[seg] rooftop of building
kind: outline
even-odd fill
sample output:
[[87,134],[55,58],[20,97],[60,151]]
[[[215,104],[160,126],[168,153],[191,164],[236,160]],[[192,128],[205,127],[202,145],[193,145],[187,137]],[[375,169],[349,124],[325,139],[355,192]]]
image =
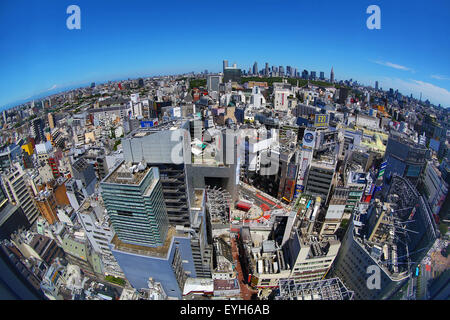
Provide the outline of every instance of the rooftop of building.
[[159,122],[155,125],[151,127],[145,127],[143,128],[141,127],[129,133],[125,138],[129,139],[132,138],[142,138],[149,135],[160,132],[168,130],[176,130],[181,128],[186,121],[180,120],[174,120],[170,121],[164,122]]
[[119,299],[120,300],[139,300],[141,295],[140,294],[139,292],[134,289],[128,288],[124,288]]
[[328,155],[322,155],[316,158],[313,158],[311,161],[311,166],[312,166],[323,169],[329,170],[333,170],[335,169],[336,161],[337,163],[336,158],[334,155]]
[[127,165],[125,161],[123,161],[118,165],[104,178],[103,183],[119,184],[134,185],[140,185],[151,169],[151,167],[142,164],[136,165],[131,166]]
[[[409,269],[409,264],[404,262],[409,260],[408,253],[404,240],[398,240],[401,235],[396,226],[396,220],[390,204],[386,203],[376,202],[374,210],[377,210],[371,214],[376,214],[377,220],[383,215],[379,225],[372,225],[373,229],[367,225],[369,222],[364,212],[360,211],[363,214],[355,214],[353,223],[354,227],[353,232],[353,238],[370,257],[392,278],[400,279],[406,277]],[[377,232],[371,240],[369,240],[370,235],[375,229],[376,226]],[[366,207],[371,209],[371,206]]]
[[193,278],[189,277],[188,279],[187,277],[185,284],[184,283],[183,295],[188,295],[192,293],[212,293],[214,290],[214,283],[213,279],[205,278]]
[[231,279],[227,280],[221,279],[214,279],[213,284],[214,282],[214,291],[218,291],[233,290],[239,290],[239,288],[240,288],[238,279]]
[[303,211],[310,208],[308,207],[312,207],[317,199],[317,197],[306,193],[303,193],[298,197],[294,206],[294,210],[297,211],[298,214],[306,212],[307,211]]
[[179,230],[172,226],[170,226],[167,233],[166,238],[163,245],[158,247],[151,247],[140,245],[126,243],[121,241],[116,234],[111,241],[111,242],[115,247],[116,250],[122,251],[134,254],[163,258],[167,257],[172,241],[173,237],[178,236],[176,235],[181,235]]
[[45,249],[46,249],[49,243],[53,242],[53,240],[46,236],[38,234],[35,234],[29,244],[36,252],[40,253]]
[[44,188],[46,189],[39,191],[35,197],[35,200],[38,201],[44,201],[50,198],[53,194],[53,190],[46,187]]
[[[84,157],[80,157],[82,158],[78,158],[72,165],[72,168],[80,172],[88,168],[90,164],[88,163]],[[92,151],[88,150],[87,149],[88,153]]]
[[404,133],[396,131],[390,131],[389,138],[407,145],[411,147],[413,147],[417,149],[422,149],[427,150],[428,148],[424,145],[419,144],[419,143],[414,141],[411,137]]
[[324,237],[307,233],[308,234],[303,234],[297,229],[298,237],[301,246],[308,247],[311,249],[308,254],[308,258],[315,258],[325,256],[328,254],[331,245],[336,245],[340,243],[336,235],[328,235]]
[[348,174],[346,183],[348,184],[346,185],[353,184],[360,184],[365,185],[366,183],[366,179],[367,173],[360,171],[349,171]]

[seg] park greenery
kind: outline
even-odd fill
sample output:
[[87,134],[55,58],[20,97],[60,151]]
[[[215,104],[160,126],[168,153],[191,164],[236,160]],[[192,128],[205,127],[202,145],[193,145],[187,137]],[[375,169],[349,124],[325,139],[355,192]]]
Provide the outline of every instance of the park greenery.
[[189,89],[204,87],[206,87],[206,79],[194,79],[189,81]]
[[124,284],[126,283],[124,279],[108,275],[105,278],[106,281],[122,286],[126,285]]

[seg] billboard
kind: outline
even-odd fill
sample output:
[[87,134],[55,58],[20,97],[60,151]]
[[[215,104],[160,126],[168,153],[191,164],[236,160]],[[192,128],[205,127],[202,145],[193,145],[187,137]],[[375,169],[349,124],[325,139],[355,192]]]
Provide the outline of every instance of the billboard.
[[315,127],[319,127],[328,126],[329,122],[329,115],[327,114],[316,114],[315,117],[314,125]]
[[387,161],[386,161],[381,164],[378,176],[377,180],[378,179],[380,178],[383,177],[385,170],[387,166]]
[[146,128],[153,127],[154,125],[153,121],[141,121],[141,123],[140,123],[142,128]]
[[295,188],[294,197],[295,198],[297,198],[298,197],[301,192],[302,194],[304,190],[304,186],[302,185],[296,184]]
[[304,133],[302,147],[303,149],[307,149],[312,150],[315,144],[315,140],[316,132],[311,130],[306,129]]
[[303,184],[303,181],[305,177],[306,171],[308,167],[309,163],[309,159],[307,158],[303,158],[298,175],[297,180],[300,184]]
[[289,201],[291,201],[292,197],[295,192],[295,182],[296,181],[287,179],[286,182],[284,193],[284,198],[285,198]]
[[287,175],[287,179],[294,180],[296,179],[297,166],[295,164],[291,163],[288,166]]
[[157,119],[152,120],[154,121],[141,121],[140,124],[141,128],[149,128],[155,126],[159,125],[158,124],[158,123]]

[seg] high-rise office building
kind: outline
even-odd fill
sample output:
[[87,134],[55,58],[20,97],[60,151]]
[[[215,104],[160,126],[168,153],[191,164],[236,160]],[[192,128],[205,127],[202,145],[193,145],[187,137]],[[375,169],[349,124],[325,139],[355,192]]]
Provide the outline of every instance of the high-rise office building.
[[95,190],[95,186],[97,182],[97,179],[95,174],[95,170],[93,165],[87,162],[85,158],[80,158],[72,164],[72,171],[74,179],[82,181],[83,186],[86,190],[88,195],[91,195]]
[[126,162],[137,163],[142,161],[159,168],[161,181],[169,219],[171,224],[189,227],[189,208],[192,201],[194,188],[203,188],[207,185],[218,184],[228,190],[231,195],[235,194],[237,162],[237,153],[232,151],[237,148],[236,137],[225,137],[225,132],[220,132],[217,138],[221,146],[221,150],[216,151],[216,155],[223,152],[225,161],[227,154],[234,155],[234,161],[229,164],[220,162],[211,161],[207,164],[192,164],[191,136],[202,140],[202,121],[172,121],[154,128],[143,128],[131,133],[122,140],[124,158]]
[[54,118],[52,113],[48,113],[48,121],[50,129],[54,129],[55,125],[54,124]]
[[269,74],[269,65],[266,61],[265,66],[265,76],[268,76]]
[[224,71],[224,82],[226,83],[230,81],[233,82],[239,82],[241,78],[241,69],[240,69],[235,66],[231,67],[227,67]]
[[394,173],[407,178],[415,185],[418,183],[419,178],[424,170],[430,153],[429,149],[426,146],[416,143],[404,134],[395,132],[391,132],[386,146],[385,157],[387,164],[384,176],[385,178],[389,179]]
[[22,228],[28,229],[31,226],[21,207],[13,205],[9,202],[2,188],[0,186],[0,241],[6,239],[10,239],[11,235],[16,231]]
[[102,196],[114,229],[119,240],[125,243],[154,247],[162,246],[168,231],[168,219],[163,196],[161,184],[159,177],[159,172],[157,168],[151,168],[141,165],[136,168],[128,168],[122,164],[102,181]]
[[379,83],[377,80],[375,83],[375,90],[377,90],[378,92],[379,88]]
[[[223,153],[223,160],[229,159],[231,154],[233,158],[230,164],[210,159],[207,163],[203,163],[203,156],[192,158],[191,137],[197,137],[202,141],[202,121],[173,121],[150,128],[143,128],[132,132],[122,140],[124,158],[127,163],[135,163],[144,162],[148,165],[159,169],[164,198],[170,225],[180,228],[200,229],[206,226],[206,222],[197,226],[193,219],[194,216],[203,217],[204,215],[193,214],[194,207],[200,207],[193,202],[197,197],[195,189],[203,189],[207,186],[219,186],[228,190],[231,196],[235,195],[238,176],[237,155],[237,137],[225,137],[226,130],[219,132],[217,136],[209,137],[209,139],[216,139],[220,144],[220,150],[215,151],[216,154]],[[200,237],[200,232],[192,233],[189,239],[192,252],[196,276],[208,276],[210,269],[205,261],[209,261],[209,248],[212,244],[207,238]],[[210,145],[216,144],[210,141]]]
[[330,193],[331,188],[335,172],[335,163],[330,164],[325,162],[313,161],[310,165],[306,180],[306,187],[305,192],[312,195],[316,196],[320,196],[324,204],[326,202]]
[[320,74],[320,80],[325,80],[324,72],[321,71]]
[[228,68],[228,60],[223,60],[223,71],[225,74],[225,69]]
[[6,195],[11,203],[15,205],[20,206],[24,212],[28,220],[31,225],[36,221],[39,216],[39,212],[34,204],[30,188],[28,186],[25,180],[26,176],[25,172],[19,164],[15,163],[10,169],[2,174],[2,179],[5,190]]
[[45,300],[44,295],[40,288],[40,280],[27,265],[22,262],[23,256],[15,247],[12,243],[8,241],[0,244],[0,299],[5,300]]
[[[160,175],[169,222],[176,225],[189,226],[189,199],[192,198],[192,189],[188,185],[185,170],[185,162],[189,161],[187,157],[190,152],[187,148],[188,138],[184,136],[185,131],[189,130],[189,122],[175,122],[165,126],[161,125],[152,129],[139,129],[124,138],[122,141],[125,162],[137,163],[144,161],[150,166],[158,167]],[[183,151],[183,157],[177,161],[172,156],[172,151],[179,146],[180,138],[182,141]],[[164,128],[176,128],[178,125],[178,130],[164,130]]]
[[221,83],[222,79],[223,78],[219,75],[208,75],[207,78],[207,90],[210,92],[214,91],[218,92],[219,90],[219,84]]
[[[169,297],[181,299],[182,291],[187,277],[193,277],[208,275],[201,260],[207,259],[202,253],[204,243],[198,240],[206,237],[206,215],[203,208],[203,215],[193,214],[191,228],[170,225],[166,210],[158,167],[152,167],[141,164],[131,166],[122,161],[116,168],[109,173],[101,183],[104,202],[113,227],[116,233],[110,243],[111,251],[124,274],[134,288],[139,289],[146,288],[150,278],[159,283]],[[194,196],[196,204],[204,207],[204,198]]]
[[339,94],[338,103],[343,104],[345,104],[347,100],[347,98],[349,94],[349,89],[345,87],[341,87],[339,90]]
[[35,203],[41,214],[47,221],[51,225],[59,221],[57,214],[57,205],[55,196],[52,190],[41,190],[35,198]]
[[307,80],[308,78],[308,71],[307,70],[303,70],[302,75],[302,79],[303,79]]
[[335,77],[334,72],[333,67],[332,67],[330,75],[330,82],[333,83],[334,83],[334,75]]
[[253,71],[253,75],[258,75],[258,66],[256,61],[253,66],[252,73]]
[[[367,205],[361,205],[354,211],[352,220],[343,240],[342,245],[332,269],[330,275],[339,277],[350,289],[355,291],[355,299],[388,299],[400,289],[410,277],[410,273],[425,256],[438,236],[438,231],[430,209],[423,198],[407,179],[395,175],[387,193],[386,199],[390,202],[381,203],[377,198],[367,209]],[[369,267],[377,269],[380,281],[378,288],[366,285],[372,280],[373,271],[368,273]]]
[[292,76],[292,70],[291,66],[286,66],[286,76]]
[[36,144],[46,141],[44,133],[44,122],[41,118],[37,118],[33,120],[32,119],[31,128],[32,128],[33,136],[35,139]]

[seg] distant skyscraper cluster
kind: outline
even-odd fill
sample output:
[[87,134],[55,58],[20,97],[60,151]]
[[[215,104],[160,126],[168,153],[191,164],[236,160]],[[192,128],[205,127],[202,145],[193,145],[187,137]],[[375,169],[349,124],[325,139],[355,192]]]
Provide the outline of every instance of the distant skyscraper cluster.
[[[258,63],[254,61],[254,64],[246,71],[241,71],[241,74],[245,76],[253,76],[276,77],[280,77],[301,78],[307,80],[313,80],[328,81],[325,77],[325,72],[321,71],[319,73],[319,77],[317,76],[317,72],[313,71],[309,72],[306,70],[300,73],[297,68],[290,66],[274,66],[270,67],[268,62],[265,63],[264,69],[258,69]],[[236,69],[236,66],[230,67],[228,65],[228,61],[224,59],[223,64],[223,74],[227,73],[229,74],[232,72],[227,69]],[[334,82],[334,73],[332,69],[330,76],[330,82]],[[237,79],[238,78],[228,75],[225,81],[226,82],[232,78]]]

